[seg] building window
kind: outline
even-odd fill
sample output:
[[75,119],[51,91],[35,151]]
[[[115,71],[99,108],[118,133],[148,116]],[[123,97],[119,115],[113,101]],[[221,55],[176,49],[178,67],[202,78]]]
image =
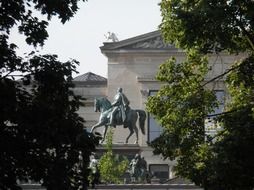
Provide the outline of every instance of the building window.
[[147,121],[149,121],[149,125],[147,126],[149,126],[148,141],[151,142],[158,137],[159,137],[162,131],[162,128],[158,123],[151,115],[150,113],[148,116],[149,120]]
[[209,115],[219,114],[223,112],[225,104],[225,92],[222,90],[215,90],[216,99],[218,100],[219,104],[218,108],[214,108],[216,109],[210,114]]
[[212,138],[217,134],[217,132],[221,130],[221,126],[219,124],[215,119],[217,114],[223,113],[223,112],[225,105],[225,92],[222,90],[216,90],[215,93],[217,99],[219,103],[218,107],[214,109],[214,111],[210,113],[206,119],[205,120],[205,125],[206,137],[208,137],[208,136]]
[[[218,107],[214,109],[214,111],[210,113],[206,119],[205,120],[205,126],[206,136],[208,136],[212,137],[217,134],[217,132],[221,130],[221,126],[215,121],[215,118],[217,114],[223,113],[225,105],[225,91],[221,90],[215,90],[215,94],[217,99],[219,103]],[[151,142],[158,137],[159,137],[162,132],[163,129],[159,124],[154,118],[151,114],[148,114],[148,142]],[[149,92],[149,96],[151,96],[155,95],[158,91],[156,90],[152,90],[150,91]]]
[[152,175],[153,176],[154,176],[162,181],[168,179],[169,179],[169,166],[166,164],[150,164],[149,167],[149,171]]
[[[162,127],[159,124],[154,118],[151,114],[148,113],[148,142],[151,142],[158,137],[159,137],[162,131]],[[159,90],[152,90],[150,91],[149,92],[149,96],[151,96],[155,95],[158,91]]]

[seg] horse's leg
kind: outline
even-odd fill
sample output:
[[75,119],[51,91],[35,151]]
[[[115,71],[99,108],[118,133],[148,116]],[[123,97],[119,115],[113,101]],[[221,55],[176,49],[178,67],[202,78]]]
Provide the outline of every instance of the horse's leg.
[[134,132],[133,128],[132,127],[128,125],[128,130],[129,128],[130,133],[127,137],[125,143],[127,144],[129,139],[132,135]]
[[103,125],[100,123],[96,123],[96,124],[92,126],[91,131],[91,133],[93,133],[95,129]]
[[103,134],[103,140],[102,138],[101,143],[103,143],[106,137],[107,132],[108,128],[108,125],[105,125],[104,131]]
[[134,144],[138,144],[139,136],[138,132],[138,128],[137,128],[136,124],[138,117],[138,115],[136,111],[132,110],[131,114],[132,112],[132,116],[131,119],[132,117],[131,124],[132,130],[134,131],[136,135],[136,139],[134,143]]
[[138,144],[139,137],[138,134],[138,129],[135,122],[133,125],[134,132],[135,130],[136,138],[136,142],[135,140],[134,144]]

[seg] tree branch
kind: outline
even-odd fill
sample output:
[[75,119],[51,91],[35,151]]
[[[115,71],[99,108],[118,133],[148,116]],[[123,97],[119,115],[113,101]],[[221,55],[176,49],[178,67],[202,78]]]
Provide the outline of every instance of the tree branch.
[[223,73],[215,77],[204,83],[201,87],[203,87],[208,84],[220,78],[221,78],[229,73],[234,70],[240,67],[241,63],[240,65],[238,65],[227,70]]
[[233,110],[232,110],[225,112],[215,114],[211,114],[206,117],[215,117],[223,115],[230,114],[239,110],[237,109]]
[[241,15],[240,16],[240,20],[233,14],[232,16],[235,20],[237,24],[240,28],[245,36],[249,44],[253,51],[254,51],[254,39],[250,33],[246,30],[241,20],[242,16],[242,11],[240,6],[239,5],[239,10]]
[[1,77],[0,78],[1,79],[3,79],[9,76],[11,72],[12,74],[12,71],[11,71],[8,72],[8,73]]
[[11,71],[9,72],[5,75],[1,77],[0,78],[0,79],[4,79],[8,77],[22,77],[25,75],[21,74],[10,74],[14,72],[12,71]]

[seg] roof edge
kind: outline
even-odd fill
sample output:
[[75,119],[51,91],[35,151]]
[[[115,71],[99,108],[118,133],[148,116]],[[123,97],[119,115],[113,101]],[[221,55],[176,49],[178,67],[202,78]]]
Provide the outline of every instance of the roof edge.
[[127,46],[133,43],[137,43],[137,42],[145,40],[156,37],[157,36],[161,36],[161,34],[160,30],[156,30],[156,31],[151,32],[140,35],[123,40],[116,42],[105,42],[103,43],[104,45],[100,47],[101,51],[108,50],[112,50],[123,47],[123,46]]

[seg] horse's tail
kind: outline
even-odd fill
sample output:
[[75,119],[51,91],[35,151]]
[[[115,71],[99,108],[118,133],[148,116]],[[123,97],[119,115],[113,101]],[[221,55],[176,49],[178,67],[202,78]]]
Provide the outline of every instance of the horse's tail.
[[139,117],[139,124],[142,134],[145,135],[145,127],[146,113],[144,110],[134,110],[138,113]]

